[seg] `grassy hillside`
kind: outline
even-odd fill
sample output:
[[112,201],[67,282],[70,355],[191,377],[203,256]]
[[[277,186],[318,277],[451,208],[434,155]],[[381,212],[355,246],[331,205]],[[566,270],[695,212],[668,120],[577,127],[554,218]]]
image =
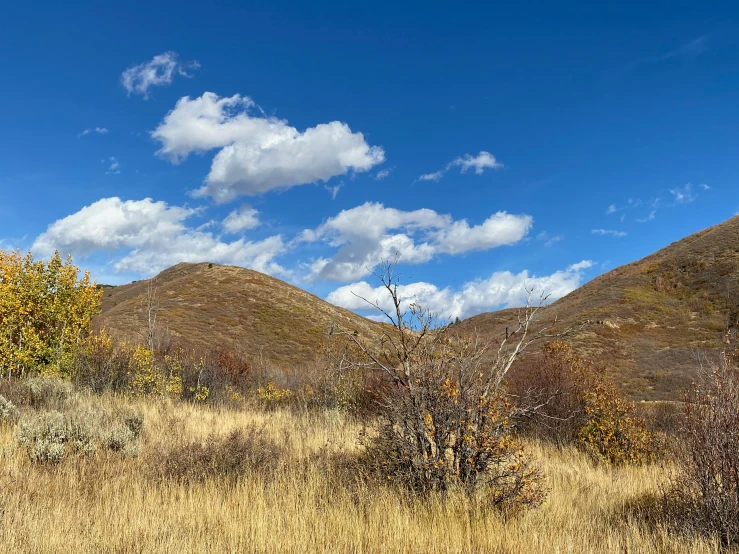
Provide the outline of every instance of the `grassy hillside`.
[[[569,339],[580,353],[605,365],[623,389],[635,400],[676,399],[695,377],[699,367],[699,357],[717,351],[723,344],[727,327],[739,317],[739,216],[676,242],[646,258],[610,271],[542,310],[539,322],[551,322],[557,317],[556,329],[579,328]],[[198,347],[225,346],[244,353],[252,359],[260,358],[293,369],[313,360],[327,327],[333,320],[361,334],[369,333],[379,325],[270,276],[242,268],[203,263],[175,265],[155,278],[159,326],[179,342]],[[149,281],[140,281],[128,285],[104,288],[102,321],[118,336],[141,341],[145,334],[146,304]],[[516,309],[474,316],[460,323],[459,330],[497,339],[516,324]]]
[[[557,330],[583,325],[570,339],[580,353],[605,365],[626,392],[635,399],[675,399],[690,383],[697,374],[700,356],[709,355],[722,347],[726,329],[736,323],[739,304],[739,216],[685,238],[641,260],[620,267],[600,276],[543,310],[540,321],[552,322],[557,317]],[[515,309],[483,314],[462,322],[460,329],[469,332],[475,330],[486,336],[501,336],[506,324],[516,323]]]
[[[253,360],[261,357],[273,363],[293,368],[309,362],[314,358],[329,325],[334,321],[361,334],[368,333],[376,324],[349,311],[336,307],[313,295],[270,276],[243,268],[204,263],[195,264],[181,263],[160,273],[153,281],[155,291],[154,302],[158,309],[157,321],[160,332],[183,344],[198,348],[226,347],[241,352]],[[145,338],[149,281],[138,281],[127,285],[105,288],[101,321],[116,336],[139,342]]]

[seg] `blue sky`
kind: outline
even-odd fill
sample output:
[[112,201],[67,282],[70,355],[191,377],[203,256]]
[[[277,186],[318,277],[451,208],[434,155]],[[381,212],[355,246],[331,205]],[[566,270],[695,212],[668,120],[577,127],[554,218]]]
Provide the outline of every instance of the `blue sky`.
[[6,7],[0,35],[0,58],[5,74],[0,99],[5,108],[0,129],[0,245],[46,256],[55,249],[70,253],[102,283],[120,283],[149,276],[179,261],[214,261],[263,270],[353,310],[362,308],[352,292],[379,299],[368,266],[398,253],[405,293],[453,318],[523,302],[525,284],[559,297],[597,275],[734,215],[739,208],[736,191],[739,70],[739,9],[730,4],[689,2],[617,3],[526,3],[514,8],[487,3],[456,5],[373,3],[363,6],[287,2],[131,3],[112,5],[43,2]]

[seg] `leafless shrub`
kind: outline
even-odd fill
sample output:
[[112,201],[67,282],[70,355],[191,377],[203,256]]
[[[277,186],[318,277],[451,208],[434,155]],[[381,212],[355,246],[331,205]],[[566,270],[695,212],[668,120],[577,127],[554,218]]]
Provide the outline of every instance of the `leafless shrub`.
[[282,455],[282,449],[269,440],[258,429],[236,430],[224,437],[212,435],[204,442],[195,442],[181,443],[157,454],[151,463],[156,477],[172,479],[181,482],[190,483],[212,479],[223,479],[232,480],[252,472],[268,475],[280,466]]
[[522,410],[535,411],[539,406],[515,407],[510,404],[503,393],[502,383],[514,361],[535,340],[545,335],[545,329],[532,335],[529,328],[539,309],[528,305],[521,311],[517,328],[498,343],[490,362],[486,356],[491,344],[455,335],[447,326],[440,325],[436,316],[422,307],[401,298],[394,264],[388,262],[377,274],[388,294],[392,305],[389,311],[373,303],[386,317],[390,324],[374,343],[366,342],[352,332],[336,328],[332,333],[351,340],[364,356],[362,361],[344,360],[339,370],[361,367],[384,376],[392,386],[382,395],[380,410],[382,421],[377,432],[366,435],[366,464],[389,479],[417,493],[461,489],[496,506],[525,507],[538,505],[546,495],[540,476],[511,434],[512,419]]
[[518,433],[559,444],[572,444],[576,442],[579,431],[586,424],[587,418],[584,395],[595,371],[593,364],[575,355],[569,345],[560,341],[552,341],[545,344],[540,352],[531,352],[511,370],[506,386],[513,402],[524,406],[533,402],[542,406],[539,410],[529,413],[523,412],[516,422],[516,429]]
[[232,400],[237,396],[242,395],[252,387],[252,368],[244,356],[233,350],[220,347],[215,348],[201,352],[195,350],[182,348],[173,348],[170,357],[176,357],[182,365],[183,398],[190,401],[202,399],[203,394],[207,391],[207,402],[221,404]]
[[268,372],[263,372],[263,378],[266,384],[260,384],[257,388],[257,397],[262,400],[271,395],[266,404],[303,410],[324,409],[337,409],[354,416],[369,417],[377,413],[377,398],[388,382],[376,373],[366,371],[361,367],[342,365],[339,358],[353,356],[356,361],[361,358],[354,345],[340,336],[329,335],[322,344],[320,354],[315,361],[292,371],[274,369]]
[[30,393],[25,380],[18,378],[4,378],[0,380],[0,395],[4,396],[9,401],[19,408],[30,405],[31,401]]
[[678,439],[680,431],[684,424],[684,410],[680,402],[666,401],[656,401],[654,402],[642,402],[636,404],[636,410],[638,415],[642,417],[651,431],[660,434],[669,440]]
[[739,370],[729,355],[725,355],[692,388],[686,398],[684,409],[685,422],[682,437],[683,448],[677,462],[678,469],[672,485],[664,494],[664,507],[672,524],[682,532],[717,536],[726,545],[739,543]]

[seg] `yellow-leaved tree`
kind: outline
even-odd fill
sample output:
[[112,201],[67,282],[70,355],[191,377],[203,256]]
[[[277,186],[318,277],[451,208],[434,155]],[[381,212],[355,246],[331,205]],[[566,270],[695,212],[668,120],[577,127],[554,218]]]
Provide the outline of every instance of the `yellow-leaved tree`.
[[57,251],[48,262],[34,259],[30,252],[24,257],[20,251],[6,252],[0,249],[0,377],[19,376],[35,371],[52,372],[64,375],[70,371],[76,349],[89,334],[93,315],[100,311],[102,292],[86,271],[80,278],[80,270],[74,264],[70,255],[64,262]]

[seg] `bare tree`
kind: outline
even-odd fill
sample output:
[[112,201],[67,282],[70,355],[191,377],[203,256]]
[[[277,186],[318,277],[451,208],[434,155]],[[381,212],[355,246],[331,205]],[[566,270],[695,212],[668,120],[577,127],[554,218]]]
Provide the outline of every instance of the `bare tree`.
[[493,504],[510,503],[536,504],[542,497],[538,472],[532,467],[510,436],[513,419],[522,410],[536,410],[539,406],[513,407],[502,389],[504,379],[517,358],[535,341],[548,336],[546,325],[533,333],[532,326],[547,296],[541,296],[539,306],[531,306],[531,290],[526,306],[520,310],[517,325],[496,343],[458,334],[452,326],[441,325],[438,316],[428,309],[401,297],[396,262],[386,262],[375,273],[387,292],[390,302],[388,310],[375,301],[365,300],[383,313],[388,323],[373,342],[353,332],[334,327],[331,334],[347,338],[360,350],[366,361],[360,364],[369,370],[379,372],[392,384],[381,405],[384,422],[377,437],[368,444],[368,452],[377,468],[416,490],[445,490],[451,486],[462,485],[471,491],[486,483]]
[[147,348],[151,350],[155,349],[158,332],[158,317],[160,306],[158,300],[158,293],[156,277],[153,277],[147,282],[146,295],[143,299],[142,304],[142,309],[145,325],[145,340]]
[[725,545],[736,545],[739,541],[739,371],[734,351],[720,355],[718,363],[712,363],[702,372],[701,379],[693,385],[683,405],[685,419],[683,425],[681,446],[676,461],[677,472],[673,479],[673,486],[665,492],[665,508],[674,525],[681,531],[717,536]]

